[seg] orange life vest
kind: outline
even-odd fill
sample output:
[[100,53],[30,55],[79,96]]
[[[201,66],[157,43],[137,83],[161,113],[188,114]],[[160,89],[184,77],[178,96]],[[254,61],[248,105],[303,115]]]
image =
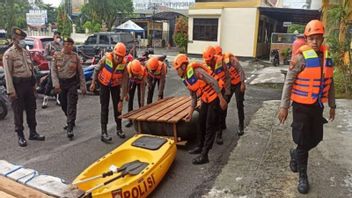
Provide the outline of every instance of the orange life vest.
[[184,83],[188,89],[194,92],[196,92],[197,96],[200,97],[203,102],[208,103],[212,102],[213,101],[218,97],[217,94],[210,84],[208,84],[202,80],[198,79],[196,75],[194,70],[197,68],[202,68],[218,82],[218,86],[219,86],[221,90],[224,86],[224,82],[215,75],[212,71],[202,64],[198,63],[190,63],[187,67],[186,71],[186,75],[184,79],[183,80]]
[[229,71],[230,76],[231,80],[231,84],[234,85],[236,85],[241,82],[240,74],[239,73],[235,67],[235,65],[232,65],[230,58],[233,59],[235,59],[237,63],[237,59],[233,54],[229,53],[225,53],[227,54],[224,56],[225,61],[226,59],[228,60],[228,64],[226,61],[225,62]]
[[132,73],[131,69],[131,65],[129,64],[127,65],[127,69],[129,76],[129,81],[137,84],[140,84],[147,75],[147,74],[146,70],[144,66],[142,66],[142,73],[140,75],[136,75],[133,73]]
[[166,72],[166,66],[164,62],[159,61],[159,65],[157,69],[154,71],[150,70],[147,66],[148,75],[153,78],[160,79],[161,77],[162,72]]
[[120,85],[122,81],[123,75],[126,65],[126,61],[127,60],[123,59],[123,62],[114,67],[113,64],[113,54],[111,53],[106,53],[104,66],[98,75],[98,79],[100,83],[106,86],[110,86],[112,87]]
[[221,79],[225,82],[225,71],[223,65],[223,56],[219,55],[215,55],[215,59],[216,59],[214,67],[210,66],[208,66],[214,73],[217,77]]
[[329,90],[332,82],[334,69],[332,59],[328,50],[326,46],[322,46],[320,50],[323,54],[323,60],[322,62],[323,66],[321,66],[320,60],[318,55],[313,49],[306,45],[303,45],[299,50],[302,54],[304,58],[305,62],[305,67],[302,72],[300,72],[295,80],[292,88],[291,99],[297,103],[306,104],[313,104],[318,101],[320,104],[326,102],[327,102]]

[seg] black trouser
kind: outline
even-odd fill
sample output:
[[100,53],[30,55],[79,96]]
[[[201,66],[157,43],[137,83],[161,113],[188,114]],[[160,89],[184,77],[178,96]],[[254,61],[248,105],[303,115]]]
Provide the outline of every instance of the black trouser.
[[51,76],[51,72],[50,71],[47,77],[46,82],[44,89],[44,95],[48,95],[47,96],[51,95],[51,91],[53,88],[52,80]]
[[78,96],[77,89],[78,84],[77,83],[77,79],[78,78],[74,77],[70,79],[60,79],[60,83],[61,91],[59,95],[59,100],[61,104],[61,107],[67,118],[67,123],[69,126],[73,126],[75,124],[77,109]]
[[113,104],[114,116],[117,127],[115,128],[120,129],[121,129],[121,119],[117,118],[121,115],[121,112],[118,112],[118,103],[120,100],[120,86],[113,86],[115,87],[106,86],[102,84],[100,84],[100,94],[101,114],[101,125],[103,126],[107,125],[108,121],[109,109],[110,93],[111,95],[111,96]]
[[[128,107],[128,111],[134,110],[133,109],[133,105],[134,97],[136,89],[137,87],[138,103],[139,107],[141,107],[141,84],[136,84],[138,83],[132,82],[130,80],[129,85],[129,96]],[[144,98],[143,99],[144,101]]]
[[23,130],[24,130],[23,123],[23,111],[27,112],[26,113],[26,119],[30,132],[35,132],[37,123],[36,120],[36,99],[34,93],[33,86],[32,82],[30,78],[15,78],[14,76],[13,80],[14,82],[14,86],[16,93],[17,98],[12,101],[12,107],[14,112],[14,116],[15,132],[17,132],[18,136],[24,137]]
[[[240,129],[243,129],[244,125],[244,98],[245,92],[241,92],[240,87],[241,87],[241,83],[236,84],[238,85],[231,85],[231,93],[229,96],[225,97],[227,102],[230,103],[232,97],[235,92],[235,95],[237,107],[238,116],[239,124]],[[223,113],[221,117],[220,126],[222,129],[225,125],[226,126],[227,109],[222,111],[224,112]]]
[[308,161],[308,153],[312,148],[316,147],[323,138],[323,124],[327,123],[327,120],[323,117],[323,113],[324,107],[319,106],[319,104],[307,105],[297,103],[293,102],[292,107],[293,105],[293,112],[292,133],[293,141],[297,144],[296,153],[298,168],[301,169],[301,168],[306,169]]
[[160,79],[154,78],[152,78],[148,76],[148,78],[150,78],[152,79],[148,79],[148,89],[147,100],[147,104],[148,104],[152,103],[154,90],[156,86],[157,83],[159,88],[160,84]]
[[220,109],[219,99],[218,98],[213,101],[209,103],[202,102],[201,105],[199,113],[200,137],[199,136],[200,141],[199,145],[202,149],[201,155],[207,155],[209,151],[212,147],[215,137],[218,126]]

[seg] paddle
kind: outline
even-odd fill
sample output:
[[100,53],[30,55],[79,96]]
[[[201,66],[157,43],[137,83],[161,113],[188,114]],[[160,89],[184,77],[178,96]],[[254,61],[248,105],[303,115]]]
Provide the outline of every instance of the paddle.
[[142,162],[128,166],[125,170],[123,170],[121,174],[107,181],[92,188],[86,191],[84,195],[80,197],[84,198],[89,197],[90,197],[91,193],[92,192],[97,189],[102,187],[103,186],[107,185],[112,182],[127,175],[136,175],[140,173],[144,168],[148,166],[148,163]]
[[132,166],[132,168],[139,164],[144,163],[138,160],[136,160],[125,164],[119,168],[116,168],[116,170],[111,170],[101,174],[102,175],[98,175],[91,177],[87,178],[76,183],[74,184],[77,185],[78,185],[92,180],[100,178],[104,178],[112,175],[116,173],[120,172],[124,170],[128,167]]

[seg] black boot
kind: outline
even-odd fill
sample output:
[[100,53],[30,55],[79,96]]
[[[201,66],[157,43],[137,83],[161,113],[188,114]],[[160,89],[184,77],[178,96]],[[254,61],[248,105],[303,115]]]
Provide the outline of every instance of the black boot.
[[130,121],[124,126],[128,128],[132,126],[133,122],[132,124],[132,121]]
[[198,146],[188,151],[190,155],[191,154],[200,154],[202,150],[202,147]]
[[45,136],[41,135],[36,132],[36,130],[30,130],[30,133],[29,140],[31,140],[44,141],[45,140]]
[[307,168],[300,168],[299,171],[299,179],[298,188],[297,186],[298,191],[302,194],[307,194],[309,190],[309,185],[307,173]]
[[107,127],[106,125],[102,125],[101,128],[102,132],[101,137],[101,141],[106,142],[104,143],[108,143],[112,141],[112,137],[109,136],[107,132]]
[[73,129],[73,124],[68,124],[67,127],[67,137],[71,140],[72,140],[74,136]]
[[[69,125],[66,125],[62,128],[65,130],[67,130],[68,126]],[[76,126],[74,122],[73,124],[73,128]]]
[[24,136],[23,131],[19,131],[17,132],[18,136],[18,143],[20,147],[26,147],[27,146],[27,142]]
[[122,130],[122,129],[117,128],[116,131],[117,135],[121,138],[125,138],[125,134]]
[[217,131],[216,142],[218,145],[222,145],[223,143],[222,134],[222,130],[219,130],[218,133]]
[[237,131],[238,136],[242,136],[244,133],[244,128],[243,124],[240,124],[238,128],[238,133]]
[[289,166],[292,172],[296,173],[297,171],[298,173],[297,163],[296,150],[294,149],[290,149],[290,157],[291,157],[290,161]]
[[227,127],[226,123],[223,123],[221,127],[222,131],[223,130],[227,129]]
[[193,159],[192,164],[196,165],[205,164],[209,162],[208,155],[206,154],[200,154],[200,155]]

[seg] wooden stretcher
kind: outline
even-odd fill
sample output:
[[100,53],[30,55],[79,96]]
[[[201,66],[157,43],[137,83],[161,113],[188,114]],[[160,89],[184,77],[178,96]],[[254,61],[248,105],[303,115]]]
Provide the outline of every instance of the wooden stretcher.
[[[189,112],[189,109],[191,105],[192,100],[190,96],[182,96],[178,97],[168,97],[160,100],[153,103],[132,111],[120,116],[120,118],[132,120],[136,124],[135,127],[137,133],[144,133],[143,128],[141,125],[149,122],[152,123],[163,123],[167,125],[171,125],[173,133],[174,140],[177,142],[181,140],[178,136],[178,123],[184,121]],[[196,108],[200,107],[200,101],[198,101]]]

